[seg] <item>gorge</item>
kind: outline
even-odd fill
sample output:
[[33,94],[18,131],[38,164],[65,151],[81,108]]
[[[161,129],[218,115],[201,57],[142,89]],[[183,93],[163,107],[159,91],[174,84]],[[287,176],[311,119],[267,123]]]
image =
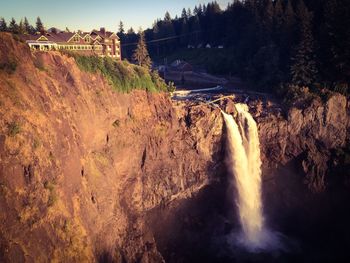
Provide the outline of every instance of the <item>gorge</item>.
[[[302,106],[294,105],[287,108],[277,102],[252,98],[247,104],[249,111],[240,106],[246,97],[221,100],[219,107],[229,115],[222,116],[221,110],[205,103],[172,101],[168,93],[137,90],[126,93],[113,91],[110,84],[102,75],[83,71],[72,57],[56,52],[31,54],[28,48],[9,34],[0,34],[0,65],[10,65],[14,60],[17,65],[15,72],[0,71],[0,249],[0,262],[261,262],[340,261],[346,257],[349,240],[349,177],[342,170],[343,155],[336,154],[348,148],[350,121],[349,100],[336,92],[324,100],[314,98]],[[246,219],[240,216],[246,206],[236,207],[230,182],[235,168],[227,165],[227,139],[232,135],[233,119],[233,115],[238,123],[231,144],[239,142],[237,130],[240,130],[242,159],[238,161],[255,180],[249,183],[249,191],[240,195],[248,208],[257,204]],[[248,246],[259,247],[254,242],[269,229],[283,233],[290,238],[287,250],[270,253],[265,251],[251,252],[245,249],[233,248],[227,238],[242,227],[247,234]],[[238,155],[236,146],[229,148],[233,162]],[[261,152],[261,175],[259,169],[258,150]],[[257,225],[248,223],[252,218]],[[264,246],[268,242],[262,237]]]

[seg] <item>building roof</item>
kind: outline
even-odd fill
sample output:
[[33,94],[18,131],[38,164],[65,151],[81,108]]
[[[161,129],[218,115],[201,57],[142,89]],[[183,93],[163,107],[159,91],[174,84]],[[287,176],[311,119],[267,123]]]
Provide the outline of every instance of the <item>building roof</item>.
[[117,35],[115,33],[107,31],[102,30],[96,31],[98,30],[94,30],[90,32],[77,32],[79,33],[71,32],[62,32],[55,33],[51,32],[47,32],[43,34],[38,33],[33,35],[27,34],[21,35],[21,38],[26,41],[37,41],[41,38],[45,37],[47,39],[41,40],[43,41],[47,41],[59,43],[63,42],[67,42],[71,40],[75,35],[79,36],[81,38],[80,41],[82,43],[84,42],[84,38],[89,35],[94,41],[99,36],[102,40],[103,43],[103,39],[113,37],[111,38],[117,37],[115,38],[119,39]]
[[109,31],[105,31],[100,29],[99,31],[97,30],[92,30],[91,34],[97,34],[95,35],[99,36],[104,39],[105,38],[109,38],[113,35],[118,39],[120,38],[114,33]]

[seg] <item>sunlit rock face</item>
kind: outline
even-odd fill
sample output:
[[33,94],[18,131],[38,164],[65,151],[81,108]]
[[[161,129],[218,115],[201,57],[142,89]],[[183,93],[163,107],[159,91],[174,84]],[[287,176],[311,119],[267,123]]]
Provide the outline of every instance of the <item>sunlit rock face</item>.
[[168,94],[159,94],[137,91],[127,94],[113,92],[106,80],[99,74],[89,74],[81,71],[73,59],[56,52],[32,54],[24,43],[17,42],[8,34],[0,34],[1,63],[10,58],[17,61],[16,73],[0,72],[0,161],[0,208],[7,213],[0,213],[0,262],[8,262],[30,260],[39,261],[92,262],[96,260],[107,260],[134,262],[145,260],[152,262],[162,261],[153,237],[144,219],[144,213],[157,206],[166,205],[175,199],[188,198],[213,181],[218,180],[222,164],[220,157],[223,121],[218,110],[206,106],[194,108],[184,105],[173,105]]

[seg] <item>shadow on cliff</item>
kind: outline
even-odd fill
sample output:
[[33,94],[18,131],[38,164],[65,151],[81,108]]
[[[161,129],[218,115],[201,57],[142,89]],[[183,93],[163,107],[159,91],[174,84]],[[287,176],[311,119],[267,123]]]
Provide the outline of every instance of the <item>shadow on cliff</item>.
[[293,259],[297,262],[343,262],[349,257],[348,252],[350,241],[350,205],[347,200],[350,198],[349,190],[341,179],[341,175],[336,176],[332,173],[328,177],[326,190],[318,193],[312,192],[308,188],[301,165],[301,160],[305,157],[301,154],[299,157],[272,172],[266,171],[266,179],[263,183],[264,195],[264,209],[268,220],[268,224],[275,230],[283,233],[294,245],[289,254],[283,258],[290,260]]

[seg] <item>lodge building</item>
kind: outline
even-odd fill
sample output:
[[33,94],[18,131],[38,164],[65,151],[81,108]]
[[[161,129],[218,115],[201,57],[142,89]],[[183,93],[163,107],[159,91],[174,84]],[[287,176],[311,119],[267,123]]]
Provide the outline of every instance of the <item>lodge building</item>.
[[33,51],[37,50],[42,51],[61,50],[65,50],[77,52],[85,54],[95,54],[102,57],[109,57],[117,59],[121,59],[121,50],[119,37],[115,33],[106,31],[103,27],[99,31],[95,30],[88,32],[78,32],[74,33],[70,32],[50,32],[40,33],[33,35],[23,35],[21,36]]

